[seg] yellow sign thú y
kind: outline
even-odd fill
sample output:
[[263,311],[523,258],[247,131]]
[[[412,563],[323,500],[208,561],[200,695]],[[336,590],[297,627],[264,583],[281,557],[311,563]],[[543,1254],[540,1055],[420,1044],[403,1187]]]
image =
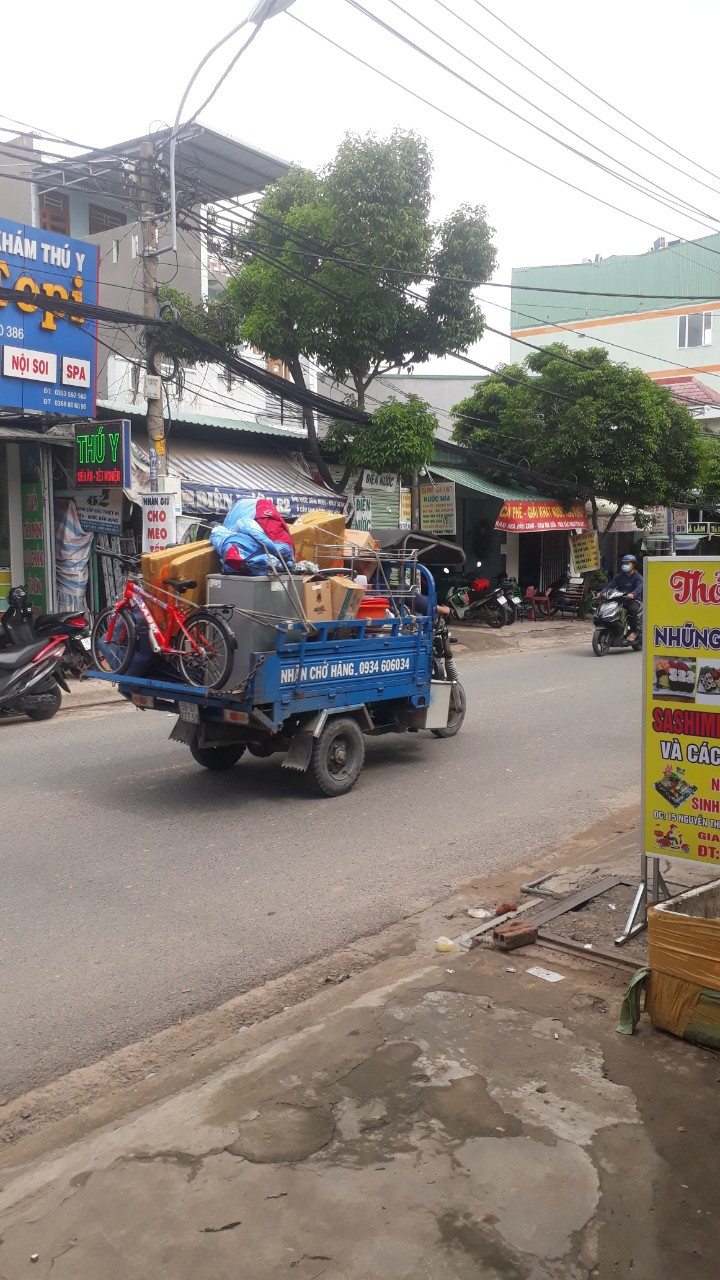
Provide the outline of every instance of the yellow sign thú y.
[[720,866],[720,559],[695,559],[653,558],[645,560],[644,621],[644,745],[643,776],[644,852]]

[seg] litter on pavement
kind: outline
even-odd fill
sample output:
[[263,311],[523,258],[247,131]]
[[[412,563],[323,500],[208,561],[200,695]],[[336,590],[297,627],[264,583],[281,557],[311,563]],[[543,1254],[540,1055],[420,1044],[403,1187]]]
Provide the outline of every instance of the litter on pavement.
[[531,975],[552,983],[564,980],[564,976],[554,971],[552,971],[541,966],[531,966],[526,972]]

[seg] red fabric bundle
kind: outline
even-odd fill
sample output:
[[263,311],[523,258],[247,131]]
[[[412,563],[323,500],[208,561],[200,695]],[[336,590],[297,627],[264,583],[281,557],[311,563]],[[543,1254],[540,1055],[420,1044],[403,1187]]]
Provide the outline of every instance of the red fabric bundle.
[[287,547],[290,552],[294,551],[293,541],[289,528],[272,502],[266,499],[258,499],[256,508],[255,519],[269,538],[276,543]]

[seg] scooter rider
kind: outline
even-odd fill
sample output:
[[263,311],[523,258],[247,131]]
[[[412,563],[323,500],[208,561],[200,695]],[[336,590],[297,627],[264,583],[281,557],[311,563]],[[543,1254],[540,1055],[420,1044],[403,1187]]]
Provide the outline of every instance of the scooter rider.
[[620,572],[608,583],[608,588],[613,588],[622,592],[625,597],[625,608],[631,630],[627,637],[627,641],[630,645],[637,640],[638,620],[640,606],[643,596],[643,577],[638,573],[636,557],[631,554],[623,556]]

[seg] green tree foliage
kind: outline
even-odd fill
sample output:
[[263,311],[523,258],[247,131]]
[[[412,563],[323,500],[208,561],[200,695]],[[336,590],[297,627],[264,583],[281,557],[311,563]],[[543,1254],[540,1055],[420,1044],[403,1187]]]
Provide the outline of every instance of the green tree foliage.
[[[454,350],[465,350],[482,336],[484,320],[471,286],[462,281],[488,279],[496,263],[484,208],[462,206],[439,224],[430,219],[432,160],[424,140],[396,130],[389,138],[347,136],[331,164],[318,174],[297,168],[268,188],[259,203],[239,255],[239,269],[228,290],[237,311],[239,338],[288,366],[297,385],[305,386],[300,357],[312,358],[339,383],[348,385],[354,402],[364,410],[372,380],[394,369],[411,367]],[[381,469],[398,464],[371,443],[374,428],[360,430],[351,450],[348,433],[343,436],[345,448],[370,466],[369,449]],[[313,451],[327,479],[311,413],[305,418]],[[391,416],[395,426],[385,434],[394,447],[400,416],[397,406]],[[451,277],[424,286],[428,273]],[[414,431],[416,408],[407,415],[408,429]],[[381,417],[379,440],[388,425]],[[410,272],[400,277],[388,267]]]
[[[196,301],[184,293],[164,285],[158,289],[158,300],[161,308],[166,305],[176,308],[179,324],[194,334],[213,342],[231,351],[238,341],[238,316],[231,300],[225,298]],[[179,335],[162,332],[162,353],[185,362],[193,363],[198,359],[197,352],[191,342]]]
[[530,468],[577,486],[577,496],[593,495],[600,496],[617,504],[613,521],[622,506],[666,505],[685,495],[698,481],[702,462],[701,445],[696,423],[686,409],[676,402],[669,391],[655,383],[639,370],[612,362],[602,347],[575,352],[558,342],[476,385],[472,395],[454,407],[456,440],[485,449],[504,461],[527,463]]
[[720,501],[720,438],[710,435],[701,435],[701,463],[698,487],[700,492],[697,501],[697,505],[716,506]]
[[420,397],[411,393],[403,403],[392,397],[372,414],[372,426],[353,430],[349,423],[335,423],[326,441],[328,450],[338,455],[341,462],[350,470],[365,467],[377,471],[391,470],[406,473],[419,469],[431,460],[438,423],[435,415]]

